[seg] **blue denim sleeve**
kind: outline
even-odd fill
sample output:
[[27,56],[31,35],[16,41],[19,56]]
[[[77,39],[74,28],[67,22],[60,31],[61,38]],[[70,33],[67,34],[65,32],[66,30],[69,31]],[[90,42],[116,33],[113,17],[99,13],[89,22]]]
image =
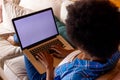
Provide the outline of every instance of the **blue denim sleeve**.
[[14,41],[17,43],[19,43],[19,42],[18,38],[16,34],[14,34],[13,37],[14,37]]

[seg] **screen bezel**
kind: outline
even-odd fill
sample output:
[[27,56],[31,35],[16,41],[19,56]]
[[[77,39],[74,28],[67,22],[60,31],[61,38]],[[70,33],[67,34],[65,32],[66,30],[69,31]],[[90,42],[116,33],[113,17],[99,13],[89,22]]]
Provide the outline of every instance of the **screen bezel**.
[[[12,19],[12,23],[15,30],[16,34],[18,38],[19,43],[20,41],[20,46],[22,50],[31,48],[37,45],[49,40],[57,36],[58,34],[59,36],[59,33],[57,27],[57,23],[56,25],[54,14],[52,8],[50,8],[52,7],[48,8],[38,11],[25,15],[15,18]],[[57,32],[58,33],[54,35],[45,39],[32,44],[25,47],[23,47],[21,42],[20,37],[19,35],[15,24],[14,21],[22,19],[33,15],[38,14],[49,10],[51,10],[53,17],[56,28]]]

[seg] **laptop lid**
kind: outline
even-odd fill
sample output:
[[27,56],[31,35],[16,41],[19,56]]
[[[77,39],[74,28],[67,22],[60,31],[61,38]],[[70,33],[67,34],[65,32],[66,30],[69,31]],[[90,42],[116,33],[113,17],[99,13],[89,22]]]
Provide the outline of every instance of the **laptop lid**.
[[46,9],[32,13],[27,15],[12,19],[13,25],[15,29],[17,35],[20,42],[20,43],[22,50],[26,48],[29,48],[41,43],[54,37],[58,35],[59,34],[57,28],[54,17],[52,8],[48,8]]

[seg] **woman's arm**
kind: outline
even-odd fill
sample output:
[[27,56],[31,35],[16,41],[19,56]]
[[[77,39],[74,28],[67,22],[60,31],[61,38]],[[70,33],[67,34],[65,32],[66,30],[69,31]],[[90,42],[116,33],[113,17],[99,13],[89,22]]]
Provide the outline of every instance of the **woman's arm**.
[[52,66],[51,68],[47,68],[46,73],[47,77],[46,75],[46,80],[54,80],[54,68]]
[[44,66],[46,69],[46,80],[53,80],[54,78],[54,72],[53,61],[53,57],[49,54],[45,52],[41,52],[37,54],[36,57]]

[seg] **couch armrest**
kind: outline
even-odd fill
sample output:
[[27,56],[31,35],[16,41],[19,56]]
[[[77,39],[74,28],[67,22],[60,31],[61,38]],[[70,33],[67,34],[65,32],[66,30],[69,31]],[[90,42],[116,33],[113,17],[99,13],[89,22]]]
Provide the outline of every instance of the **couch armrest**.
[[106,73],[98,78],[97,80],[120,80],[119,75],[120,77],[120,58],[115,68],[107,73]]

